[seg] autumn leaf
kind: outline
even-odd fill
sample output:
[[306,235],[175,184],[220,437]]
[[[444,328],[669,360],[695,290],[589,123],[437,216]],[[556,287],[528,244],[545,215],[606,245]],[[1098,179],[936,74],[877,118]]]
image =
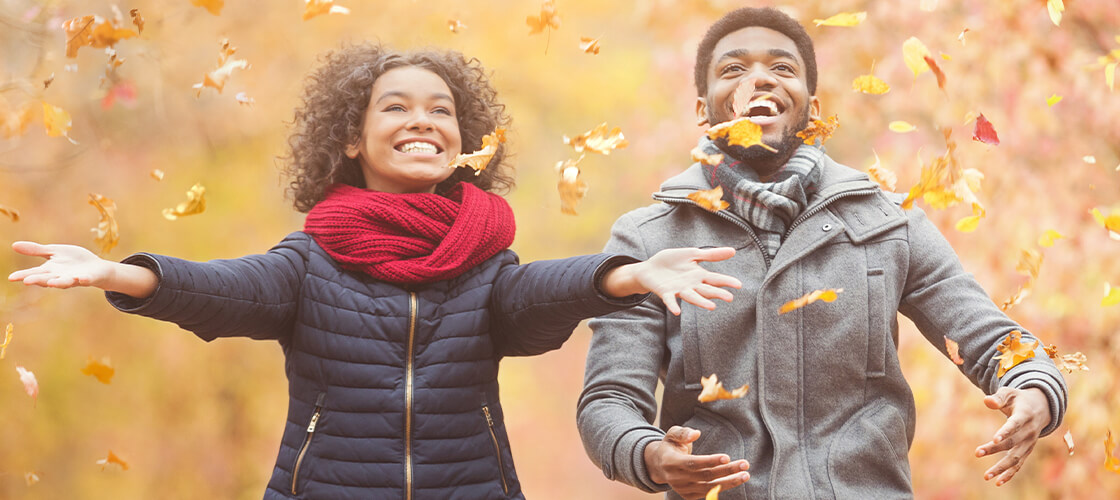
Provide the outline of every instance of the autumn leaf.
[[881,166],[881,162],[876,152],[872,150],[875,157],[875,162],[866,169],[866,171],[871,179],[880,185],[884,190],[892,192],[897,188],[897,176],[890,170]]
[[1087,358],[1083,353],[1079,352],[1072,354],[1058,354],[1056,345],[1052,344],[1044,347],[1044,351],[1054,362],[1059,369],[1071,375],[1075,371],[1088,371],[1089,367],[1086,364]]
[[762,142],[762,131],[760,126],[750,121],[748,117],[742,117],[737,119],[725,122],[712,127],[707,130],[707,135],[710,139],[715,140],[722,138],[726,138],[728,145],[735,145],[747,148],[757,145],[772,152],[778,152],[774,148]]
[[826,289],[813,291],[803,296],[783,304],[779,309],[779,314],[784,314],[808,305],[819,300],[828,303],[835,301],[838,297],[839,293],[843,292],[842,288],[836,289]]
[[457,19],[448,19],[448,28],[450,32],[457,34],[460,30],[468,28],[467,26]]
[[560,26],[560,19],[556,12],[553,1],[549,0],[545,0],[542,4],[539,16],[527,16],[526,23],[530,28],[530,35],[540,33],[547,29],[558,29]]
[[10,218],[14,222],[18,222],[20,218],[20,214],[19,211],[11,208],[0,205],[0,215],[6,216]]
[[16,371],[18,372],[21,383],[24,385],[24,390],[32,399],[37,401],[37,397],[39,393],[39,386],[36,378],[33,372],[30,371],[21,366],[16,366]]
[[718,500],[721,489],[721,485],[716,485],[708,491],[705,497],[705,500]]
[[152,170],[148,173],[150,177],[157,181],[162,181],[165,175],[163,171],[157,168]]
[[1114,451],[1116,448],[1116,443],[1113,437],[1110,428],[1106,432],[1106,437],[1104,442],[1106,458],[1105,463],[1105,468],[1111,472],[1120,473],[1120,459],[1114,455]]
[[1029,296],[1033,285],[1033,281],[1029,281],[1024,285],[1020,286],[1015,293],[1001,304],[1001,310],[1006,311],[1012,307],[1018,305],[1024,299]]
[[111,366],[109,358],[105,357],[100,360],[96,360],[89,356],[86,366],[80,370],[84,375],[93,376],[100,382],[107,385],[111,383],[112,378],[115,373],[115,369]]
[[891,121],[888,126],[889,130],[898,133],[906,133],[911,132],[917,130],[917,127],[905,121],[899,121]]
[[129,12],[132,23],[137,27],[137,33],[142,34],[145,22],[143,18],[139,13],[139,9],[131,9]]
[[718,377],[713,373],[710,377],[701,377],[702,390],[698,397],[698,402],[705,403],[720,400],[728,400],[741,398],[747,394],[749,390],[749,384],[745,384],[729,392],[723,387],[722,383],[718,381]]
[[[748,78],[741,81],[737,86],[733,96],[732,105],[732,109],[735,116],[743,116],[747,114],[749,104],[754,98],[754,92],[756,88],[756,78]],[[770,95],[763,95],[759,99],[770,99]]]
[[700,145],[691,150],[690,154],[693,161],[702,163],[711,166],[717,166],[722,163],[724,156],[723,154],[707,154]]
[[1035,355],[1034,349],[1038,346],[1038,340],[1032,340],[1027,343],[1021,342],[1021,331],[1014,330],[996,347],[1000,354],[994,357],[999,360],[999,367],[997,373],[997,377],[1001,377],[1010,369],[1024,361],[1033,358]]
[[947,352],[951,360],[957,365],[963,365],[964,361],[959,354],[959,344],[945,336],[944,337]]
[[235,96],[235,100],[241,104],[247,106],[251,107],[255,103],[255,99],[249,96],[244,92],[238,92]]
[[121,40],[137,36],[137,32],[128,29],[115,26],[112,21],[93,15],[88,15],[71,19],[63,23],[62,27],[67,39],[66,58],[76,58],[79,48],[86,46],[97,48],[112,47]]
[[920,197],[931,207],[937,209],[944,209],[962,202],[969,204],[972,208],[972,215],[982,217],[986,216],[986,211],[974,193],[979,191],[984,174],[974,169],[963,169],[955,155],[956,143],[950,137],[951,129],[947,128],[943,131],[947,147],[946,153],[922,167],[919,183],[911,188],[901,207],[909,210],[916,199]]
[[29,102],[24,103],[15,109],[10,108],[7,100],[0,96],[0,135],[7,139],[23,135],[34,118],[34,108],[33,103]]
[[797,137],[803,139],[804,143],[808,145],[813,145],[819,138],[822,144],[830,138],[838,126],[838,117],[834,115],[822,120],[813,118],[807,127],[796,134]]
[[37,473],[33,472],[28,472],[24,474],[25,483],[28,487],[32,486],[41,481]]
[[599,54],[600,48],[598,39],[594,39],[589,37],[585,37],[581,36],[579,45],[580,49],[586,53],[591,54]]
[[115,216],[117,207],[114,201],[98,194],[90,193],[90,198],[89,203],[99,210],[100,218],[97,227],[90,229],[95,235],[95,241],[100,248],[100,254],[105,255],[115,247],[119,242],[119,228]]
[[1091,155],[1087,155],[1082,158],[1082,160],[1087,164],[1096,164],[1096,158]]
[[1052,247],[1057,239],[1065,238],[1062,234],[1054,230],[1050,229],[1045,231],[1038,239],[1038,245],[1047,248]]
[[866,94],[877,95],[881,95],[890,91],[890,86],[884,81],[872,74],[868,74],[860,76],[853,80],[852,85],[853,91],[861,92]]
[[911,70],[915,77],[926,71],[930,70],[930,66],[927,63],[927,58],[931,58],[931,54],[926,46],[920,40],[915,37],[911,37],[903,43],[903,49],[904,61],[907,67]]
[[483,137],[481,150],[471,153],[460,154],[455,157],[448,168],[469,167],[475,169],[475,175],[480,175],[482,171],[486,168],[492,158],[497,152],[500,145],[505,142],[505,129],[499,126],[495,131]]
[[1063,437],[1065,443],[1067,447],[1069,456],[1072,456],[1074,453],[1074,443],[1071,431],[1067,430]]
[[579,177],[580,171],[578,165],[584,158],[583,154],[577,159],[558,162],[555,167],[559,177],[557,188],[561,199],[561,212],[570,215],[578,215],[576,208],[581,200],[585,195],[588,189],[587,184]]
[[981,113],[976,117],[976,122],[973,135],[973,140],[987,144],[998,146],[1000,143],[997,133],[990,121]]
[[72,121],[70,115],[63,109],[43,102],[44,123],[48,137],[64,137],[73,144],[79,144],[69,137],[68,133],[72,125]]
[[1063,98],[1062,96],[1055,94],[1053,94],[1049,97],[1048,97],[1046,101],[1049,107],[1051,107],[1060,102]]
[[1109,233],[1110,237],[1114,239],[1120,240],[1120,212],[1114,212],[1107,216],[1104,216],[1098,209],[1094,208],[1090,210],[1090,212],[1094,219],[1100,226],[1105,228]]
[[587,150],[605,155],[609,155],[612,150],[624,148],[629,144],[622,133],[619,127],[608,130],[607,123],[604,122],[592,130],[579,135],[571,139],[567,135],[563,136],[563,140],[564,144],[571,145],[576,151],[581,153]]
[[188,200],[180,203],[173,209],[165,209],[161,212],[165,218],[169,220],[175,220],[179,217],[198,214],[202,213],[205,209],[206,204],[204,196],[206,188],[197,182],[187,193]]
[[127,471],[129,467],[129,465],[119,457],[109,450],[106,458],[98,459],[95,463],[101,466],[101,470],[104,471],[107,466],[111,464],[115,464],[120,466],[122,470]]
[[228,39],[223,39],[221,45],[218,61],[218,68],[207,73],[204,77],[203,82],[194,84],[192,87],[197,90],[196,97],[200,96],[203,88],[208,87],[214,88],[221,93],[227,80],[235,69],[248,69],[250,66],[245,59],[234,59],[230,57],[236,52],[236,48],[231,46]]
[[203,7],[213,15],[218,16],[224,6],[224,0],[191,0],[191,4],[195,6]]
[[934,58],[926,54],[923,59],[926,64],[936,77],[939,88],[943,90],[945,89],[946,78],[944,73]]
[[966,46],[966,41],[965,37],[966,33],[970,31],[970,29],[968,28],[964,28],[960,33],[958,36],[958,40],[961,44],[962,46]]
[[813,21],[816,26],[852,27],[862,23],[866,18],[868,14],[864,11],[859,12],[847,12],[836,14],[826,19],[814,19]]
[[1106,281],[1104,288],[1104,296],[1101,301],[1101,307],[1111,307],[1120,304],[1120,288],[1114,288]]
[[723,200],[723,191],[721,185],[711,189],[693,191],[687,195],[687,198],[693,201],[702,208],[714,213],[729,207],[729,203]]
[[0,346],[0,360],[4,359],[6,355],[6,351],[12,339],[13,333],[13,323],[8,323],[5,329],[5,337],[4,341]]
[[1047,10],[1051,20],[1055,26],[1059,26],[1062,18],[1063,12],[1065,9],[1063,0],[1047,0]]
[[111,109],[114,104],[118,101],[127,107],[131,107],[135,104],[136,98],[136,90],[135,86],[132,82],[125,80],[114,84],[106,93],[101,102],[102,109]]
[[982,216],[976,215],[971,216],[967,216],[959,220],[955,225],[955,230],[965,233],[970,233],[975,231],[978,227],[979,222]]
[[335,14],[346,15],[350,14],[350,10],[345,7],[334,5],[334,0],[305,0],[305,10],[302,16],[302,20],[306,21],[314,17],[325,14]]

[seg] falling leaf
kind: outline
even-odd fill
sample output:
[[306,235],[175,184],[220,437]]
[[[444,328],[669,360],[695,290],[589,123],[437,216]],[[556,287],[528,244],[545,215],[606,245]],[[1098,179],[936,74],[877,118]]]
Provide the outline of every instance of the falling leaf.
[[1043,260],[1043,255],[1040,251],[1033,249],[1022,249],[1020,253],[1020,258],[1016,266],[1016,271],[1029,276],[1033,279],[1037,280]]
[[716,485],[708,491],[705,497],[705,500],[718,500],[719,496],[719,492],[721,491],[721,485]]
[[105,357],[100,360],[96,360],[89,356],[86,366],[80,370],[84,375],[93,376],[100,382],[107,385],[110,384],[112,378],[115,373],[115,369],[111,366],[109,358]]
[[117,27],[109,20],[93,15],[88,15],[68,20],[61,25],[67,39],[66,50],[66,58],[76,58],[79,48],[86,46],[97,48],[111,47],[121,40],[137,36],[136,32],[129,29]]
[[16,371],[18,372],[20,380],[23,383],[25,392],[34,400],[36,400],[39,393],[39,386],[36,378],[33,372],[30,371],[21,366],[16,366]]
[[33,103],[29,102],[24,103],[16,109],[10,109],[7,100],[0,96],[0,135],[8,139],[24,134],[34,117],[34,108]]
[[693,161],[702,163],[711,166],[717,166],[722,163],[724,156],[723,154],[709,154],[703,151],[702,147],[698,146],[691,150],[691,156]]
[[1074,443],[1071,431],[1067,430],[1063,437],[1065,443],[1067,447],[1069,456],[1072,456],[1074,453]]
[[250,97],[244,92],[238,92],[235,96],[235,100],[237,100],[240,104],[251,107],[255,102],[254,98]]
[[51,84],[55,78],[55,73],[52,72],[43,82],[43,89],[46,90]]
[[877,153],[873,150],[875,158],[875,162],[866,169],[866,171],[871,179],[880,185],[884,190],[892,192],[897,188],[897,176],[890,170],[882,166]]
[[1038,243],[1039,246],[1047,248],[1052,247],[1057,239],[1065,238],[1062,234],[1054,230],[1050,229],[1045,231],[1039,238]]
[[1049,107],[1051,107],[1060,102],[1063,98],[1062,96],[1055,94],[1053,94],[1049,97],[1048,97],[1046,101]]
[[629,144],[622,133],[619,127],[608,130],[607,123],[604,122],[592,130],[579,135],[574,138],[570,138],[566,135],[562,137],[564,144],[570,145],[578,152],[582,153],[585,149],[608,156],[612,150],[624,148]]
[[864,10],[860,12],[847,12],[836,14],[826,19],[814,19],[813,21],[816,26],[850,27],[855,26],[861,23],[866,19],[867,14]]
[[72,120],[69,114],[63,109],[43,102],[44,124],[48,137],[64,137],[73,144],[79,144],[69,137],[68,133],[72,125]]
[[1100,226],[1105,228],[1109,232],[1109,236],[1113,239],[1120,240],[1120,212],[1114,212],[1105,217],[1098,209],[1094,208],[1090,210],[1090,212],[1094,219]]
[[979,222],[982,216],[976,215],[971,216],[967,216],[961,219],[956,223],[955,228],[958,231],[965,233],[974,232],[978,227]]
[[119,241],[119,229],[117,221],[115,219],[116,205],[114,201],[98,194],[90,193],[90,198],[89,203],[99,210],[100,218],[97,227],[91,229],[95,234],[95,240],[101,250],[101,255],[105,255],[115,247]]
[[194,184],[187,193],[188,200],[180,203],[173,209],[165,209],[161,212],[165,218],[169,220],[175,220],[179,217],[202,213],[205,209],[205,197],[204,199],[205,188],[200,184]]
[[898,133],[906,133],[914,131],[918,128],[905,121],[893,121],[889,123],[888,128],[892,131]]
[[1024,299],[1030,295],[1031,287],[1034,283],[1028,280],[1027,284],[1020,286],[1016,293],[1010,297],[1001,304],[1001,310],[1006,311],[1012,307],[1018,305]]
[[807,127],[796,134],[797,137],[803,139],[804,143],[808,145],[814,145],[818,138],[822,144],[830,138],[838,126],[838,117],[834,115],[822,120],[813,118]]
[[774,148],[762,142],[762,131],[760,126],[750,121],[748,117],[742,117],[737,119],[722,123],[712,127],[707,130],[707,135],[710,139],[715,140],[724,137],[729,145],[735,145],[747,148],[757,145],[772,152],[778,152]]
[[1043,348],[1047,354],[1055,363],[1058,369],[1070,374],[1076,371],[1088,371],[1089,367],[1086,364],[1087,358],[1083,353],[1079,352],[1072,354],[1058,354],[1056,345],[1052,344]]
[[988,119],[981,113],[977,117],[973,136],[973,140],[987,144],[998,146],[1000,142],[998,135],[994,127]]
[[101,466],[101,470],[104,471],[106,467],[110,464],[115,464],[120,466],[122,470],[127,471],[129,467],[129,465],[119,457],[109,450],[106,458],[98,459],[95,463]]
[[245,59],[232,59],[231,56],[236,52],[236,48],[232,47],[228,39],[223,39],[222,42],[218,60],[218,68],[207,73],[204,77],[203,82],[195,84],[192,87],[197,90],[196,97],[201,95],[201,92],[204,87],[210,87],[214,88],[221,93],[227,80],[235,69],[248,69],[250,66]]
[[131,9],[129,13],[133,24],[137,27],[137,33],[142,34],[145,22],[143,18],[139,13],[139,9]]
[[946,128],[943,132],[947,147],[946,153],[923,166],[919,182],[909,190],[908,196],[901,205],[903,209],[910,209],[917,198],[921,197],[927,204],[936,209],[944,209],[962,202],[969,204],[972,208],[972,215],[983,217],[986,211],[974,193],[979,191],[984,174],[974,169],[963,169],[955,155],[956,143],[950,137],[951,129]]
[[1105,468],[1111,472],[1120,473],[1120,458],[1118,458],[1113,454],[1116,447],[1116,442],[1114,441],[1110,428],[1106,432],[1106,437],[1104,443],[1106,455]]
[[4,359],[6,354],[6,350],[11,342],[13,334],[13,323],[8,323],[5,329],[5,339],[3,343],[4,344],[0,344],[0,360]]
[[450,32],[458,34],[461,29],[466,29],[467,26],[457,19],[448,19],[448,28]]
[[39,476],[34,472],[28,472],[24,474],[25,483],[28,487],[32,486],[40,482]]
[[18,222],[20,218],[20,214],[18,210],[17,210],[0,205],[0,214],[11,218],[12,222]]
[[481,150],[471,153],[462,153],[456,156],[448,168],[469,167],[475,169],[475,175],[479,175],[488,165],[491,159],[497,152],[500,144],[505,142],[505,129],[499,126],[495,131],[483,137]]
[[334,0],[305,0],[305,10],[302,16],[302,20],[306,21],[314,17],[325,14],[337,14],[346,15],[350,14],[350,10],[345,7],[334,5]]
[[1096,160],[1095,156],[1090,155],[1086,155],[1081,159],[1087,164],[1096,164]]
[[106,93],[101,103],[102,108],[106,110],[111,109],[114,104],[119,101],[127,107],[131,107],[135,104],[136,98],[136,86],[130,81],[125,80],[119,82],[111,87]]
[[948,61],[952,61],[953,59],[951,55],[945,53],[941,53],[940,55],[942,59]]
[[946,78],[944,73],[936,61],[931,56],[927,55],[922,57],[926,64],[936,77],[939,88],[943,90],[945,89]]
[[600,48],[598,39],[594,39],[589,37],[585,37],[581,36],[579,45],[580,49],[586,53],[591,54],[599,54]]
[[163,171],[157,168],[158,169],[152,169],[149,174],[152,178],[158,181],[162,181],[165,175]]
[[1106,281],[1104,289],[1104,296],[1101,302],[1101,307],[1108,307],[1120,304],[1120,288],[1114,288]]
[[994,358],[999,360],[999,365],[997,373],[997,377],[1001,377],[1009,370],[1022,362],[1035,356],[1034,350],[1038,345],[1038,340],[1032,340],[1027,343],[1021,342],[1021,331],[1013,330],[996,348],[1001,353]]
[[860,76],[853,80],[852,85],[853,91],[861,92],[866,94],[877,95],[881,95],[890,91],[890,86],[880,79],[872,74],[868,74]]
[[741,398],[747,394],[749,390],[749,384],[745,384],[740,387],[729,392],[723,387],[722,382],[718,382],[718,377],[713,373],[710,377],[701,377],[702,390],[698,397],[698,402],[705,403],[720,400],[728,400]]
[[784,314],[803,307],[819,300],[828,303],[835,301],[838,297],[839,293],[843,292],[842,288],[834,289],[815,290],[803,296],[783,304],[779,309],[779,314]]
[[527,16],[526,23],[530,28],[530,35],[540,33],[547,29],[558,29],[560,26],[560,19],[556,12],[553,1],[549,0],[545,0],[542,4],[539,16]]
[[558,162],[555,167],[559,177],[557,188],[561,199],[561,212],[570,215],[578,215],[576,208],[581,200],[585,195],[588,189],[587,184],[579,177],[580,171],[578,165],[583,159],[585,155],[581,155],[578,159]]
[[216,16],[220,15],[220,13],[224,5],[224,0],[191,0],[191,4],[195,6],[203,7],[212,14]]
[[963,365],[964,361],[959,354],[959,344],[945,336],[944,338],[946,346],[947,352],[951,360],[957,365]]
[[1105,67],[1105,76],[1106,84],[1111,92],[1114,90],[1115,79],[1115,75],[1118,64],[1117,62],[1108,63]]
[[970,29],[968,28],[964,28],[960,33],[958,36],[958,40],[961,44],[963,47],[966,43],[966,41],[965,37],[966,33],[970,31]]
[[712,189],[695,191],[688,194],[687,198],[697,203],[700,207],[705,209],[714,213],[729,207],[729,203],[723,200],[723,191],[721,185]]
[[930,66],[927,62],[931,55],[928,49],[920,40],[915,37],[911,37],[903,43],[904,61],[907,67],[911,70],[915,77],[924,72],[930,70]]
[[[748,106],[754,98],[755,85],[757,78],[747,78],[739,82],[733,95],[732,105],[732,109],[735,116],[745,116],[748,110]],[[758,99],[770,99],[770,94],[764,94]]]
[[1047,0],[1047,8],[1049,16],[1055,26],[1059,26],[1061,21],[1063,12],[1065,9],[1063,0]]

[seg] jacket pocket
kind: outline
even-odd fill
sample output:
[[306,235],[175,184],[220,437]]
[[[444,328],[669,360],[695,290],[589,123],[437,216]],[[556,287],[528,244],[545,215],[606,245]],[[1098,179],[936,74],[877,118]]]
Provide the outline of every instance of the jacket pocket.
[[489,434],[493,445],[495,456],[497,459],[499,476],[500,477],[504,495],[509,495],[509,484],[505,472],[505,464],[503,460],[503,455],[499,440],[497,436],[496,425],[491,414],[489,407],[483,403],[482,412],[486,421]]
[[886,287],[884,269],[880,268],[872,268],[867,270],[868,302],[868,337],[866,374],[868,378],[875,378],[885,376],[885,368],[887,352],[887,338],[891,331],[886,311]]
[[[701,455],[727,453],[733,461],[745,457],[746,451],[743,437],[736,427],[725,417],[711,410],[700,406],[696,406],[692,417],[680,425],[700,430],[701,435],[693,444],[692,455]],[[746,500],[746,488],[739,487],[727,491],[721,492],[719,496],[722,500],[742,499]]]
[[318,422],[321,417],[326,394],[327,393],[323,392],[318,395],[315,405],[314,411],[310,419],[305,438],[297,453],[295,461],[292,469],[291,492],[294,495],[298,495],[298,482],[300,471],[303,466],[306,455],[313,439]]
[[828,451],[828,475],[836,498],[913,498],[908,459],[908,443],[906,435],[906,423],[898,410],[884,401],[880,401],[856,413],[844,425],[837,434]]

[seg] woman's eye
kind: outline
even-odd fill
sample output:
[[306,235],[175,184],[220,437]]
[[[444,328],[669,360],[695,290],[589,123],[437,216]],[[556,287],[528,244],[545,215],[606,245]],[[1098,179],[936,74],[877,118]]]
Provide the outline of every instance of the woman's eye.
[[450,110],[446,108],[441,107],[439,108],[435,108],[432,113],[439,113],[443,114],[451,116],[450,115],[452,114]]
[[404,107],[400,105],[391,105],[384,110],[387,111],[405,111]]

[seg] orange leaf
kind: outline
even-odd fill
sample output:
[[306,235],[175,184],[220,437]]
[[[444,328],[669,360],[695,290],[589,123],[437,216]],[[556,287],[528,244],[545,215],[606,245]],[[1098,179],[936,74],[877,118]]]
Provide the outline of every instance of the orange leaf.
[[712,375],[701,379],[702,390],[698,397],[698,402],[705,403],[720,400],[728,400],[741,398],[747,394],[749,390],[749,384],[745,384],[740,387],[729,392],[723,386],[718,380],[717,376],[713,373]]
[[716,485],[708,491],[705,497],[705,500],[718,500],[721,489],[721,485]]
[[1113,454],[1117,444],[1113,438],[1110,428],[1106,432],[1106,437],[1104,442],[1106,457],[1104,466],[1108,470],[1116,473],[1120,473],[1120,458],[1118,458]]
[[145,22],[143,18],[139,13],[139,9],[132,9],[129,11],[132,22],[137,28],[137,33],[141,34],[144,27]]
[[1090,210],[1090,212],[1096,222],[1102,227],[1109,231],[1110,238],[1120,240],[1120,212],[1114,212],[1107,216],[1104,216],[1098,209],[1094,208]]
[[831,303],[837,299],[839,293],[843,292],[842,288],[837,289],[830,289],[816,290],[782,305],[779,309],[779,314],[784,314],[803,307],[819,300],[824,302]]
[[79,144],[67,135],[72,125],[72,120],[69,114],[63,109],[43,102],[44,123],[48,137],[64,137],[73,144]]
[[472,153],[465,153],[458,154],[448,167],[451,168],[468,167],[475,169],[475,175],[479,175],[488,165],[493,156],[497,153],[500,144],[505,142],[505,129],[501,127],[497,127],[491,134],[488,134],[482,138],[482,146],[480,150]]
[[589,37],[585,37],[581,36],[579,45],[580,49],[586,53],[591,54],[599,54],[600,48],[598,39],[594,39]]
[[527,16],[526,23],[530,28],[530,35],[543,32],[546,28],[557,29],[560,27],[560,19],[556,12],[554,4],[552,0],[545,0],[541,7],[540,16]]
[[95,463],[101,466],[101,470],[104,471],[106,467],[110,464],[116,464],[120,466],[122,470],[128,470],[129,466],[128,464],[110,450],[109,449],[107,458],[98,459]]
[[162,181],[165,175],[163,171],[157,168],[158,169],[152,169],[149,174],[152,178],[158,181]]
[[555,168],[559,175],[559,179],[557,188],[561,198],[561,211],[566,214],[573,215],[578,215],[576,208],[581,200],[585,195],[588,189],[587,184],[579,177],[580,171],[578,164],[585,158],[582,154],[578,159],[562,161],[557,163]]
[[866,18],[868,14],[864,11],[859,12],[847,12],[836,14],[826,19],[814,19],[813,21],[816,26],[852,27],[862,23]]
[[852,85],[853,91],[861,92],[866,94],[877,95],[881,95],[890,91],[890,86],[884,81],[872,74],[862,75],[853,80]]
[[946,77],[934,58],[929,55],[926,55],[922,58],[930,69],[935,75],[940,89],[944,90],[946,81]]
[[717,212],[729,207],[729,203],[723,200],[723,191],[721,185],[708,190],[698,190],[688,194],[687,198],[697,203],[700,207],[712,212]]
[[188,200],[180,203],[173,209],[168,208],[162,211],[163,216],[169,220],[175,220],[179,217],[198,214],[202,213],[205,210],[206,204],[204,196],[206,188],[197,182],[187,193]]
[[213,15],[218,16],[224,6],[224,0],[191,0],[191,5],[203,7]]
[[99,361],[89,357],[86,366],[80,370],[84,375],[93,376],[100,382],[107,385],[111,383],[111,380],[115,373],[115,369],[111,366],[109,358],[103,358]]
[[29,487],[34,485],[40,481],[39,476],[34,472],[28,472],[24,474],[25,483]]
[[1071,431],[1067,430],[1063,437],[1063,438],[1068,450],[1069,456],[1072,456],[1074,453],[1074,443]]
[[947,352],[951,360],[957,365],[963,365],[964,361],[959,354],[959,344],[945,336],[944,338],[946,346]]
[[1033,284],[1033,280],[1029,280],[1025,285],[1020,286],[1016,293],[1003,302],[1001,306],[1001,310],[1006,311],[1012,307],[1017,305],[1030,294]]
[[458,34],[459,30],[467,28],[467,26],[457,19],[448,19],[448,28],[450,32]]
[[201,95],[202,89],[206,87],[214,88],[221,93],[227,80],[235,69],[248,69],[250,66],[245,59],[232,59],[231,56],[236,52],[236,48],[231,46],[228,39],[223,39],[222,42],[218,60],[218,68],[205,74],[202,82],[194,84],[193,87],[196,91],[196,97]]
[[302,20],[306,21],[314,17],[325,14],[335,14],[348,15],[351,11],[345,7],[334,5],[334,0],[305,0],[305,10],[302,16]]
[[762,143],[762,131],[760,126],[750,121],[748,117],[742,117],[737,119],[722,123],[712,127],[707,130],[707,134],[710,139],[714,140],[725,137],[729,145],[737,145],[746,148],[757,145],[772,152],[777,152],[777,150],[768,145]]
[[579,135],[574,138],[563,136],[563,142],[573,147],[576,152],[582,153],[585,149],[608,156],[612,150],[624,148],[629,144],[618,126],[608,131],[607,123],[604,122],[592,130]]
[[881,166],[881,162],[875,151],[873,150],[875,157],[875,163],[870,166],[866,170],[870,178],[881,186],[884,190],[893,192],[897,186],[897,177],[893,172],[886,168]]
[[813,145],[819,137],[822,144],[830,138],[838,126],[838,117],[834,115],[829,117],[825,120],[813,119],[807,127],[796,134],[798,138],[803,139],[804,143],[808,145]]
[[121,40],[137,36],[137,32],[115,26],[112,21],[93,15],[87,15],[71,19],[63,23],[62,27],[67,39],[66,58],[75,58],[80,47],[87,46],[95,48],[102,48],[111,47]]
[[1001,377],[1009,370],[1022,362],[1034,357],[1035,355],[1034,349],[1037,347],[1039,342],[1036,339],[1024,344],[1021,340],[1021,332],[1015,329],[997,346],[997,350],[1001,353],[994,358],[999,360],[999,367],[997,373],[997,377]]
[[693,161],[699,162],[711,166],[718,166],[723,160],[723,154],[708,154],[699,146],[691,150],[691,156]]
[[0,344],[0,359],[4,359],[6,354],[6,350],[10,343],[12,339],[13,333],[13,323],[8,323],[5,329],[5,339],[3,343],[4,344]]
[[973,215],[983,217],[986,211],[974,194],[980,190],[980,184],[984,176],[979,170],[962,168],[955,155],[956,143],[950,137],[951,129],[945,128],[944,133],[947,146],[946,154],[936,158],[927,165],[923,165],[919,182],[911,188],[907,197],[902,204],[902,209],[909,209],[918,197],[922,197],[927,204],[936,209],[944,209],[961,202],[970,203]]
[[26,393],[36,401],[39,393],[39,386],[36,378],[33,372],[30,371],[21,366],[16,366],[16,369],[19,375],[20,380],[23,384]]
[[18,210],[17,210],[0,205],[0,214],[11,218],[12,222],[18,222],[20,218],[20,214]]
[[113,249],[119,242],[119,227],[115,217],[115,213],[117,208],[114,201],[98,194],[90,193],[90,198],[89,203],[99,210],[100,218],[97,227],[91,229],[95,234],[95,242],[99,245],[101,254],[104,255]]

